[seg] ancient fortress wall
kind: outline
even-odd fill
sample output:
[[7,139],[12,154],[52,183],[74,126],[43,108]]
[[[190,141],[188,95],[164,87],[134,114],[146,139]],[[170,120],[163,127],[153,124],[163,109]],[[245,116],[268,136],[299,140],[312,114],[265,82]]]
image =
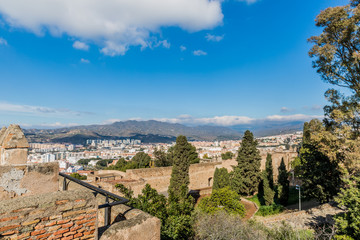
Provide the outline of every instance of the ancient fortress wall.
[[[98,182],[96,183],[109,191],[117,191],[114,187],[116,183],[120,183],[131,189],[136,196],[142,192],[140,191],[144,188],[145,184],[149,184],[159,192],[166,195],[170,182],[172,167],[161,167],[157,168],[131,169],[126,171],[126,173],[118,171],[104,172],[105,171],[100,172],[103,174],[111,174],[118,175],[117,179],[122,179],[119,181],[110,181]],[[190,180],[190,184],[189,186],[190,190],[196,190],[211,187],[213,183],[213,176],[216,168],[226,168],[230,172],[232,171],[234,166],[237,166],[237,161],[233,159],[231,160],[227,160],[216,162],[194,164],[190,165],[189,172]],[[282,157],[288,170],[290,168],[290,162],[298,155],[297,152],[285,151],[287,152],[270,152],[273,160],[274,178],[276,181],[278,174],[278,168],[280,165]],[[265,165],[267,153],[261,152],[261,170],[265,170]]]
[[95,239],[97,226],[97,203],[93,194],[87,191],[75,190],[74,191],[58,192],[47,194],[43,194],[2,201],[0,207],[0,238],[19,239],[71,239],[75,238],[88,239]]

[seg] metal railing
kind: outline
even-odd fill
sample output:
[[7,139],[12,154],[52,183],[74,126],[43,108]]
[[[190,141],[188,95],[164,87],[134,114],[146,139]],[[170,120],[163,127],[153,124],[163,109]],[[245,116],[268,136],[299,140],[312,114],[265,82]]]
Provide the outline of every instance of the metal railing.
[[[98,206],[99,209],[104,208],[105,208],[105,212],[104,221],[105,226],[109,226],[111,222],[111,207],[116,205],[123,204],[124,204],[130,201],[129,200],[117,195],[100,188],[94,186],[90,184],[75,178],[63,173],[59,172],[59,175],[64,178],[63,181],[63,191],[65,191],[68,189],[68,185],[71,181],[76,183],[93,191],[106,197],[105,203],[101,205]],[[110,199],[114,201],[110,203]]]

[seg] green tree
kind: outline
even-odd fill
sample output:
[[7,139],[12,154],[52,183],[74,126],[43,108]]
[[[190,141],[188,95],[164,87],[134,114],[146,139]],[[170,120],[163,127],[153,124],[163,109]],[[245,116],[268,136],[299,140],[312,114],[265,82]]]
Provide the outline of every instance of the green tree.
[[155,162],[155,166],[158,167],[165,167],[170,166],[172,165],[172,161],[171,156],[169,153],[165,153],[164,151],[160,149],[161,150],[156,149],[154,152]]
[[210,158],[207,153],[205,155],[204,153],[203,159],[210,159]]
[[287,205],[289,197],[289,185],[290,183],[288,179],[288,172],[286,169],[285,162],[284,164],[284,159],[282,158],[280,165],[278,169],[278,197],[280,204],[284,205],[285,206]]
[[260,180],[260,171],[261,157],[258,149],[257,148],[257,142],[254,138],[252,133],[248,129],[244,134],[241,145],[238,151],[238,156],[237,158],[238,166],[236,166],[232,175],[232,184],[233,188],[238,194],[243,195],[252,195],[258,189],[258,185]]
[[273,175],[273,171],[272,158],[271,154],[268,153],[266,158],[266,162],[265,167],[266,174],[270,188],[273,190],[274,190],[274,184]]
[[138,152],[131,160],[132,162],[136,164],[136,168],[149,168],[150,166],[151,157],[147,154],[143,152]]
[[199,209],[204,212],[212,214],[219,211],[224,211],[230,214],[234,214],[242,216],[246,215],[245,214],[245,210],[244,205],[240,202],[240,198],[238,194],[234,191],[230,190],[229,186],[224,188],[218,189],[217,189],[212,192],[211,196],[203,198],[200,202],[199,205]]
[[213,181],[213,185],[212,189],[214,190],[230,186],[230,183],[229,174],[226,168],[216,168],[214,174]]
[[360,239],[360,177],[353,176],[349,179],[345,180],[347,187],[342,189],[338,196],[336,200],[340,206],[346,209],[345,212],[340,214],[335,217],[336,226],[338,230],[338,235],[344,235],[352,237],[354,239]]
[[[332,134],[328,139],[329,134],[319,120],[315,119],[307,123],[304,129],[304,136],[303,145],[300,151],[300,168],[303,192],[304,196],[317,199],[319,202],[324,203],[329,201],[337,194],[342,183],[341,178],[342,174],[338,158],[333,159],[323,152],[324,148],[323,145],[327,145],[323,141],[329,140],[327,141],[328,145],[335,143],[331,141]],[[325,150],[330,154],[330,150]]]
[[261,179],[259,184],[258,193],[258,197],[261,204],[264,205],[268,206],[273,204],[274,202],[274,197],[275,193],[274,192],[270,187],[270,185],[268,179],[267,172],[265,171],[263,171],[261,175]]
[[188,187],[189,183],[189,169],[190,163],[194,160],[194,156],[196,152],[191,144],[187,140],[185,136],[181,135],[177,137],[173,152],[173,163],[171,177],[170,181],[170,185],[168,189],[169,196],[177,200],[185,199],[189,191]]
[[225,153],[221,154],[222,160],[226,160],[231,159],[235,156],[234,155],[232,152],[228,151]]
[[84,175],[80,175],[79,173],[74,173],[70,174],[71,177],[81,180],[86,180],[87,178],[88,177]]

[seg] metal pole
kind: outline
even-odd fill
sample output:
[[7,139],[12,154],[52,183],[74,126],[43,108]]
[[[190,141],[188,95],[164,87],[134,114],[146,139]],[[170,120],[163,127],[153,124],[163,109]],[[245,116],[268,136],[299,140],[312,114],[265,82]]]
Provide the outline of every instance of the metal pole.
[[67,189],[66,177],[65,179],[64,177],[63,182],[63,191],[66,191]]
[[[111,218],[110,220],[111,216],[111,207],[106,207],[105,209],[105,213],[104,220],[105,226],[109,226],[110,224]],[[109,203],[109,199],[107,195],[106,198],[106,203]]]
[[301,186],[299,186],[299,211],[301,211]]

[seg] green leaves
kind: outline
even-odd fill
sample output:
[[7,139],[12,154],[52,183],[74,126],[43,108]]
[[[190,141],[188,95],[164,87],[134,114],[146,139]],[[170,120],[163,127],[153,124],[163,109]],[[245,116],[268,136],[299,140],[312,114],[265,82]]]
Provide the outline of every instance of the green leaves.
[[214,190],[230,186],[230,181],[229,174],[226,168],[216,168],[214,174],[213,186],[212,189]]
[[237,158],[238,166],[235,167],[233,172],[231,175],[231,183],[232,189],[236,191],[239,195],[251,195],[257,191],[260,178],[260,171],[261,157],[258,149],[257,148],[257,142],[254,138],[252,133],[248,129],[244,135],[241,145],[238,151],[238,156]]
[[219,211],[224,211],[230,214],[234,214],[239,215],[243,217],[245,214],[245,209],[243,205],[240,201],[240,198],[238,194],[234,191],[230,190],[229,186],[221,189],[213,190],[213,191],[210,197],[206,197],[201,200],[199,204],[199,209],[204,212],[207,213],[211,214],[215,213]]

